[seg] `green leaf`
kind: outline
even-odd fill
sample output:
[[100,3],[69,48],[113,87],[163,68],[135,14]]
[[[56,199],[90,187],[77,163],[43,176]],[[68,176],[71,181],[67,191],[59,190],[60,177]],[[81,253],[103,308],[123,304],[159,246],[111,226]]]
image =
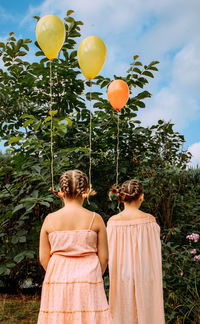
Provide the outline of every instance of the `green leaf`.
[[44,123],[45,123],[51,120],[51,117],[49,116],[45,118]]
[[48,58],[44,57],[44,58],[40,60],[40,63],[44,63],[49,61]]
[[135,80],[135,84],[141,88],[143,88],[143,83],[137,80],[136,82]]
[[18,254],[14,257],[14,261],[17,263],[20,263],[24,258],[25,257],[23,252]]
[[41,201],[40,204],[41,205],[43,205],[47,207],[50,207],[50,204],[49,203],[45,201]]
[[72,51],[70,55],[70,60],[74,59],[77,55],[77,51]]
[[26,236],[21,236],[19,239],[20,244],[21,243],[25,243],[26,241]]
[[99,92],[89,92],[85,94],[87,95],[86,96],[87,100],[91,100],[89,99],[93,100],[97,100],[102,99],[99,97],[103,94]]
[[72,10],[68,10],[67,12],[67,16],[69,16],[73,13],[75,12]]
[[[65,120],[67,123],[67,125],[71,127],[73,124],[72,120],[70,118],[66,118],[60,121],[61,125]],[[65,124],[65,123],[64,122],[64,124]]]
[[58,112],[58,110],[51,110],[53,111],[49,111],[49,115],[51,116],[55,116]]
[[41,51],[39,51],[35,53],[35,56],[44,56],[44,53]]
[[4,274],[5,275],[9,275],[10,273],[10,269],[6,268],[6,266],[0,266],[0,275]]
[[8,144],[11,144],[19,142],[22,138],[20,137],[11,137],[9,141],[8,140]]
[[32,119],[28,119],[30,120],[26,120],[23,124],[24,127],[28,127],[26,126],[33,124],[34,120]]
[[26,38],[25,40],[24,38],[24,43],[32,43],[32,40],[28,38]]
[[39,194],[39,191],[38,190],[34,190],[32,193],[32,197],[37,198],[38,198]]
[[28,51],[29,51],[29,49],[28,45],[24,44],[21,46]]
[[28,251],[23,252],[25,253],[26,257],[30,258],[34,258],[35,254],[35,252],[30,250]]
[[17,50],[21,49],[20,48],[23,44],[23,40],[21,39],[19,39],[16,44],[16,45]]
[[145,104],[141,101],[137,101],[136,104],[138,106],[141,108],[145,108]]
[[111,82],[107,80],[106,80],[102,82],[100,86],[100,88],[104,88],[106,86]]
[[11,243],[16,244],[18,241],[18,237],[16,235],[12,237],[11,242]]
[[34,119],[34,116],[32,115],[25,114],[20,117],[25,118],[29,118]]
[[66,21],[70,23],[70,24],[74,22],[74,18],[70,17],[64,19],[66,20]]
[[39,16],[38,16],[33,16],[33,18],[37,20],[38,22],[40,18]]
[[143,73],[142,72],[139,68],[133,68],[133,71],[139,74]]
[[152,67],[148,67],[148,70],[158,71],[158,68],[157,68],[153,66]]
[[32,168],[34,169],[32,170],[36,170],[39,175],[41,171],[41,167],[37,164],[35,166],[34,164]]
[[141,99],[150,98],[151,96],[151,95],[148,91],[144,91],[140,93],[134,98],[141,100]]
[[148,65],[151,66],[161,63],[158,61],[153,61]]
[[19,56],[23,56],[27,55],[27,52],[23,51],[19,51],[18,54]]
[[38,130],[42,122],[41,120],[39,121],[33,125],[34,130]]
[[25,207],[24,206],[23,204],[20,204],[16,206],[13,210],[13,215],[15,213]]
[[140,62],[138,61],[133,64],[136,66],[142,66],[144,65]]
[[149,71],[144,71],[142,74],[142,75],[149,76],[149,77],[154,78],[154,75]]

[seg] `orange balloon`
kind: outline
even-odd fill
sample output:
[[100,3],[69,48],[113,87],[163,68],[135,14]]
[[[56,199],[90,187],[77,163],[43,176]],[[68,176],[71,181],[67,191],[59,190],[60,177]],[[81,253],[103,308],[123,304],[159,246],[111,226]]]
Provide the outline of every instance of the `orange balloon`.
[[128,86],[126,82],[122,80],[113,80],[108,87],[107,92],[108,99],[111,105],[114,109],[118,111],[124,107],[127,102],[129,98],[129,90]]

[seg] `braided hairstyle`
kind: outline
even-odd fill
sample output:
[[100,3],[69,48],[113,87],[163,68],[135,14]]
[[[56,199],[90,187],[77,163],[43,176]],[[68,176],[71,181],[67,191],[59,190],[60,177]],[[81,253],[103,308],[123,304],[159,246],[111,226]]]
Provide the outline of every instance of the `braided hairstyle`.
[[62,192],[63,192],[65,197],[71,198],[75,198],[83,196],[87,194],[88,186],[88,179],[85,173],[79,170],[68,170],[70,171],[66,171],[61,175],[59,185]]
[[140,196],[143,192],[143,187],[141,183],[138,180],[134,179],[130,179],[132,180],[128,180],[123,183],[120,188],[116,188],[115,186],[112,187],[109,193],[109,196],[114,193],[117,194],[117,195],[119,202],[127,202],[136,201]]

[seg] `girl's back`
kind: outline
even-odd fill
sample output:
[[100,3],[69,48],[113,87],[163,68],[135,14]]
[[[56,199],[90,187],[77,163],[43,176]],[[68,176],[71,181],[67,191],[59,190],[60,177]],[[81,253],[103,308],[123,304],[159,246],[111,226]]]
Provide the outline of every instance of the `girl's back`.
[[[69,195],[67,191],[68,187],[61,184],[62,193],[65,193],[64,199],[65,207],[47,216],[42,227],[40,237],[40,259],[46,271],[42,291],[40,311],[38,319],[38,324],[52,323],[67,324],[111,324],[111,318],[105,294],[102,273],[105,270],[104,253],[107,254],[107,243],[105,226],[100,216],[87,210],[82,207],[83,200],[82,195]],[[80,175],[81,171],[64,172],[65,182],[67,182],[67,175],[76,189],[74,180],[76,174]]]
[[154,217],[139,210],[140,203],[137,199],[136,201],[125,202],[125,207],[124,211],[110,218],[107,224],[109,255],[110,292],[109,297],[110,306],[114,324],[164,324],[162,281],[161,249],[160,234],[160,229]]
[[[90,211],[80,206],[72,205],[74,206],[67,206],[66,204],[66,206],[53,213],[48,215],[47,225],[49,230],[49,233],[56,230],[56,231],[67,230],[86,230],[90,227],[91,221],[92,223],[93,212]],[[93,227],[93,231],[97,231],[96,225],[95,227],[96,222],[94,222]]]

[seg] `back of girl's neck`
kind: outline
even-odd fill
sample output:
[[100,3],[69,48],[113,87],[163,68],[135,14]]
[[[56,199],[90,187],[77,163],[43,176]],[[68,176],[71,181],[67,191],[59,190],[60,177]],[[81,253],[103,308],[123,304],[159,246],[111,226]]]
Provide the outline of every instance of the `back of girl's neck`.
[[130,211],[128,210],[132,211],[136,211],[139,210],[140,206],[140,204],[132,203],[125,203],[124,206],[124,210],[126,211]]
[[64,201],[64,207],[80,207],[78,208],[82,207],[83,203],[83,199],[71,199],[65,198]]

